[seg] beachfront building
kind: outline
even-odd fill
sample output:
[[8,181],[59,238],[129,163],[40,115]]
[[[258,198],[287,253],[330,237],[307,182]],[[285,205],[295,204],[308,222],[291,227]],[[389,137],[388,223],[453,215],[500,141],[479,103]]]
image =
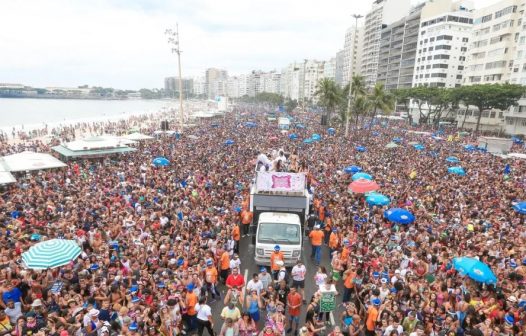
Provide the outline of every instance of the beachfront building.
[[418,42],[420,19],[422,9],[425,5],[425,2],[413,8],[409,15],[394,23],[382,29],[380,47],[377,81],[384,83],[386,89],[391,90],[401,88],[408,88],[412,87]]
[[343,86],[344,70],[344,69],[345,50],[341,50],[337,52],[335,59],[335,81],[339,86]]
[[195,95],[200,96],[206,95],[206,82],[205,77],[201,76],[197,76],[193,78],[193,91]]
[[334,57],[324,62],[324,64],[323,77],[326,78],[333,80],[337,79],[336,78],[336,58]]
[[[165,92],[168,96],[173,97],[178,97],[180,89],[179,88],[179,81],[178,77],[167,77],[164,81],[164,86]],[[182,81],[182,92],[184,97],[188,97],[194,95],[194,84],[192,78],[182,78],[181,83]]]
[[350,79],[355,75],[359,75],[361,70],[363,43],[364,31],[363,27],[354,27],[354,26],[347,29],[345,35],[345,39],[343,53],[339,58],[343,57],[343,61],[341,67],[342,70],[340,83],[342,87],[348,84]]
[[205,79],[206,83],[205,86],[207,97],[210,99],[216,99],[216,97],[226,95],[228,74],[226,70],[214,68],[208,68],[205,72]]
[[365,15],[365,19],[363,40],[361,58],[361,68],[360,73],[363,77],[367,86],[374,86],[377,80],[381,32],[384,27],[395,22],[408,14],[410,10],[410,0],[374,0],[371,11]]

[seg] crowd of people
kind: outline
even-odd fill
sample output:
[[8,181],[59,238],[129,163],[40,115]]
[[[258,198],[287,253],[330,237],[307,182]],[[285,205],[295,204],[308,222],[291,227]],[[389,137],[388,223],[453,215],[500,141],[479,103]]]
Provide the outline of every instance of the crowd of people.
[[[294,116],[304,127],[283,132],[258,108],[243,107],[219,119],[204,121],[197,127],[186,130],[182,137],[166,137],[136,144],[137,151],[124,156],[68,162],[67,168],[19,176],[16,184],[3,187],[0,200],[0,333],[14,335],[157,335],[204,334],[225,336],[344,335],[434,335],[525,335],[526,326],[526,242],[525,217],[511,209],[514,201],[526,199],[526,170],[523,161],[508,161],[484,152],[464,150],[463,146],[474,138],[445,139],[454,132],[445,130],[441,140],[408,131],[422,129],[399,123],[354,126],[348,139],[340,133],[329,135],[315,113],[299,113]],[[241,263],[240,241],[247,238],[246,224],[251,221],[248,194],[257,155],[282,148],[272,169],[305,173],[312,196],[312,212],[308,222],[312,262],[305,266],[301,261],[291,269],[282,268],[277,257],[271,265],[250,272],[250,279],[245,279],[243,271],[252,267]],[[62,267],[41,271],[24,268],[20,254],[36,243],[52,238],[75,239],[82,248],[81,257]],[[394,207],[406,208],[416,215],[415,223],[401,226],[387,221],[382,214],[387,207],[368,206],[363,195],[348,192],[351,177],[343,168],[352,164],[372,175]],[[454,270],[452,257],[474,256],[489,265],[499,280],[495,285],[482,284]],[[336,286],[338,310],[333,312],[335,325],[330,324],[330,314],[320,311],[321,287]],[[3,142],[0,146],[1,155],[28,149],[50,153],[50,146],[38,141],[15,145]],[[466,171],[466,176],[448,175],[446,157],[455,155]],[[96,130],[124,132],[131,123],[99,123]],[[151,165],[153,157],[165,156],[171,163],[164,168]],[[301,141],[317,132],[323,139],[306,145]],[[384,147],[395,137],[402,138],[398,148]],[[420,151],[407,144],[415,140],[426,147]],[[314,277],[305,277],[309,268],[317,268]],[[244,121],[255,121],[256,127],[245,127]],[[155,126],[140,129],[151,134]],[[289,133],[296,133],[298,140],[292,140]],[[365,151],[354,150],[359,144]]]

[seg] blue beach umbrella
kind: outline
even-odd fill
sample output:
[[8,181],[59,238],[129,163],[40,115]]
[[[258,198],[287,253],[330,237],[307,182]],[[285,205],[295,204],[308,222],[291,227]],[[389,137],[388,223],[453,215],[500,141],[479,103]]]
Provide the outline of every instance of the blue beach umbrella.
[[311,139],[315,141],[319,141],[321,140],[321,136],[318,134],[313,134],[311,137]]
[[426,148],[422,145],[420,144],[416,144],[412,146],[417,150],[423,150]]
[[513,205],[512,208],[516,211],[521,214],[526,214],[526,201],[522,201]]
[[459,166],[454,166],[456,167],[449,167],[448,170],[449,173],[454,174],[461,176],[465,176],[466,174],[463,168]]
[[472,151],[476,149],[476,147],[472,145],[468,144],[469,145],[465,145],[464,148],[464,149],[468,151]]
[[153,159],[152,163],[157,167],[163,166],[168,166],[170,164],[169,160],[164,157],[158,157],[154,159]]
[[225,145],[233,145],[235,143],[234,140],[230,139],[229,139],[225,141]]
[[290,140],[296,140],[298,138],[297,134],[293,133],[291,134],[288,135],[288,136]]
[[362,170],[362,168],[358,166],[352,165],[344,168],[344,172],[348,174],[352,174],[363,171]]
[[299,123],[295,125],[296,128],[301,129],[305,129],[306,128],[305,125],[304,125],[300,123]]
[[458,257],[453,259],[453,267],[459,272],[464,275],[466,275],[478,282],[489,284],[496,284],[497,280],[495,275],[488,265],[474,258],[468,257]]
[[359,179],[373,180],[373,177],[369,174],[362,172],[358,172],[354,174],[353,173],[352,180],[355,181]]
[[328,128],[327,131],[329,135],[335,135],[335,129],[333,128]]
[[366,201],[369,205],[374,206],[385,206],[390,204],[390,199],[386,196],[382,194],[378,193],[371,193],[366,196]]
[[367,149],[363,146],[356,146],[355,149],[359,152],[365,152],[366,150]]
[[378,136],[381,134],[379,132],[375,131],[373,131],[372,134],[374,136]]
[[513,143],[516,144],[522,144],[525,142],[522,139],[516,136],[512,136]]
[[303,143],[308,144],[310,144],[314,142],[314,140],[310,138],[308,138],[304,140]]
[[409,224],[415,221],[415,217],[412,213],[405,209],[399,208],[392,208],[384,212],[384,217],[388,219],[389,221],[400,224]]
[[448,157],[446,159],[447,162],[452,163],[458,163],[461,161],[457,158],[452,156]]
[[74,240],[56,239],[52,239],[35,244],[27,251],[22,254],[22,260],[26,267],[33,269],[49,269],[59,267],[67,264],[78,257],[82,251],[78,244]]

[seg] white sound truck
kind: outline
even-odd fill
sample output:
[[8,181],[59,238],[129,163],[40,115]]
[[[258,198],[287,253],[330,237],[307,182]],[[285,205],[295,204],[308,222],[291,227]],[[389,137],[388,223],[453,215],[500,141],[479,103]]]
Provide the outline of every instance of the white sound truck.
[[286,267],[291,267],[301,258],[303,239],[304,224],[308,216],[309,210],[310,197],[307,188],[306,175],[301,173],[265,172],[257,172],[256,177],[250,191],[250,209],[253,213],[253,218],[251,231],[252,237],[252,242],[255,246],[255,261],[257,265],[270,265],[270,256],[275,246],[279,245],[284,255]]

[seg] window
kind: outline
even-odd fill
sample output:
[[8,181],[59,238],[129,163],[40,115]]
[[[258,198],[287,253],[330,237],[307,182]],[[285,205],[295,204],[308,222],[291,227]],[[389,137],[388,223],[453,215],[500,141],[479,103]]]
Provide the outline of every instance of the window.
[[470,40],[468,38],[464,37],[463,39],[462,37],[462,42],[467,42]]
[[465,61],[466,57],[464,56],[460,56],[459,59],[459,61]]
[[434,42],[435,41],[435,37],[431,37],[429,40],[431,41],[429,42]]
[[454,38],[450,35],[439,35],[441,36],[437,36],[436,39],[437,41],[442,40],[451,40]]
[[501,110],[499,113],[499,118],[503,118],[503,113]]
[[490,116],[490,118],[495,118],[496,116],[496,112],[495,111],[491,111]]
[[448,68],[448,64],[433,64],[432,68],[433,67],[434,68],[438,68],[447,69]]
[[435,59],[450,59],[450,56],[449,55],[439,54],[440,55],[436,55],[432,58]]
[[430,75],[432,76],[430,77],[446,78],[447,76],[447,74],[443,73],[434,73]]
[[457,74],[456,79],[462,79],[462,75],[458,75]]
[[461,49],[461,52],[466,52],[467,50],[467,48],[465,47],[461,47],[460,51]]
[[431,67],[431,65],[426,65],[426,69],[430,69]]
[[505,67],[507,62],[505,61],[496,61],[494,62],[486,63],[485,68],[486,70],[490,69],[499,68]]
[[484,23],[490,21],[492,18],[492,14],[488,14],[490,15],[483,16],[480,20],[481,23]]
[[464,70],[464,66],[460,65],[458,66],[458,70]]
[[469,81],[472,83],[476,83],[481,81],[481,76],[471,76],[470,78],[469,76]]
[[447,50],[451,50],[451,46],[449,45],[439,45],[435,47],[435,50],[440,50],[442,49]]
[[[495,19],[508,14],[516,12],[517,6],[510,6],[505,8],[501,10],[500,10],[495,13]],[[481,21],[484,22],[486,21]],[[483,18],[484,20],[484,17]]]

